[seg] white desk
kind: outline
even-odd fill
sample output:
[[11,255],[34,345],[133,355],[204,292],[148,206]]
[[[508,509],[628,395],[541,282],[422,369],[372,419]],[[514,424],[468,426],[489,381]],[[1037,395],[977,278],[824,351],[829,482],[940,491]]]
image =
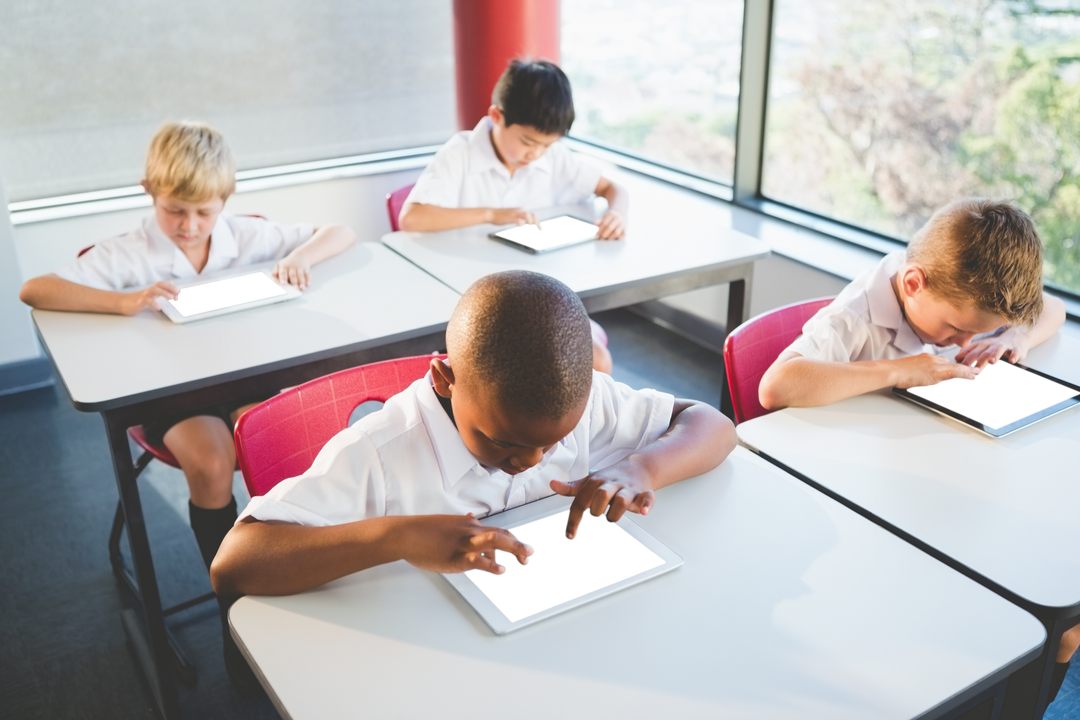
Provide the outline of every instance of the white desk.
[[[992,439],[962,425],[882,391],[818,408],[782,410],[738,425],[739,440],[846,503],[870,514],[879,522],[1034,613],[1051,626],[1050,644],[1056,648],[1057,635],[1080,619],[1080,555],[1075,548],[1075,531],[1080,505],[1080,412],[1074,409],[1000,439]],[[1080,341],[1060,333],[1031,352],[1026,364],[1075,383],[1080,383]],[[1039,693],[1044,707],[1048,676]]]
[[[747,319],[754,262],[770,255],[767,243],[730,229],[703,224],[680,208],[650,207],[645,199],[635,202],[625,240],[591,242],[534,256],[487,236],[496,226],[486,225],[435,233],[395,232],[382,237],[385,244],[461,294],[476,280],[494,272],[518,269],[530,270],[556,277],[577,293],[590,313],[641,302],[710,285],[729,283],[728,330]],[[568,213],[592,221],[591,206],[555,208],[539,213],[542,218]]]
[[146,311],[134,317],[34,310],[32,315],[43,345],[76,409],[103,413],[128,533],[134,568],[145,616],[145,629],[127,613],[124,624],[164,717],[180,717],[168,640],[126,433],[127,428],[152,419],[295,385],[336,370],[382,359],[430,352],[443,347],[443,333],[459,295],[377,243],[361,243],[313,269],[311,286],[300,299],[175,326],[160,313]]
[[504,637],[496,637],[442,579],[401,562],[368,570],[294,597],[242,597],[229,613],[233,633],[283,716],[297,720],[365,717],[672,718],[850,719],[936,717],[1003,696],[1002,682],[1013,670],[1034,658],[1045,639],[1044,629],[1035,618],[742,448],[712,473],[660,490],[656,511],[636,521],[685,558],[685,565],[672,573]]
[[82,411],[100,411],[146,399],[220,384],[223,378],[245,377],[271,370],[443,331],[459,295],[377,243],[358,243],[340,255],[312,269],[313,285],[299,299],[177,326],[160,313],[148,310],[133,317],[35,310],[32,314],[39,333],[73,403]]

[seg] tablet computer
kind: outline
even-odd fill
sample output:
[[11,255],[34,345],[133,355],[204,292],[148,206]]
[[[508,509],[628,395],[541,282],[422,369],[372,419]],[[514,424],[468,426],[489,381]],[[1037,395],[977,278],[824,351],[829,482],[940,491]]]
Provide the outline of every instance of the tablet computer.
[[585,513],[574,540],[567,539],[565,531],[572,498],[555,495],[481,520],[485,525],[509,529],[519,540],[535,548],[526,565],[520,565],[513,555],[496,550],[496,560],[507,569],[501,576],[478,570],[442,575],[474,609],[495,634],[503,635],[673,570],[684,563],[680,557],[625,516],[615,523]]
[[965,424],[993,437],[1001,437],[1034,423],[1080,404],[1080,387],[1023,366],[1011,364],[1003,360],[985,366],[974,380],[955,378],[934,385],[892,390],[897,395]]
[[550,251],[597,239],[598,226],[567,215],[564,215],[542,221],[539,227],[529,224],[507,228],[491,233],[490,237],[503,241],[525,251],[536,254]]
[[159,306],[167,317],[175,323],[184,323],[228,313],[292,299],[301,295],[296,286],[280,284],[265,271],[259,271],[228,278],[208,281],[180,288],[177,299],[160,301]]

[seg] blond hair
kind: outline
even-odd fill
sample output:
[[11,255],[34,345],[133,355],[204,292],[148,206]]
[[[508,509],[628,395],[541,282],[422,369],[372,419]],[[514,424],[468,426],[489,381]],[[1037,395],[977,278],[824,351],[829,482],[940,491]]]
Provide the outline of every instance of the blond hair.
[[218,197],[226,199],[235,191],[235,161],[223,135],[213,128],[201,122],[183,121],[162,126],[152,140],[147,154],[145,180],[147,191],[154,197],[168,195],[185,202],[202,202]]
[[907,260],[919,265],[926,275],[928,291],[959,308],[971,307],[1000,316],[1009,324],[1033,326],[1042,311],[1042,244],[1032,220],[1026,213],[1008,202],[977,198],[969,198],[953,202],[938,210],[912,240],[907,249]]

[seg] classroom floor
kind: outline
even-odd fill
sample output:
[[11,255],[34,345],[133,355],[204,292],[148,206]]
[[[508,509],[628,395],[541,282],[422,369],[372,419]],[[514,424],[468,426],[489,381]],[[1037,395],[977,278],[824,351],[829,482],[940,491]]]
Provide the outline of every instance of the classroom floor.
[[[0,718],[24,720],[155,717],[149,692],[127,647],[119,616],[127,599],[113,578],[105,547],[116,502],[116,490],[101,419],[74,410],[60,386],[0,398],[0,586]],[[720,391],[720,357],[623,309],[596,315],[609,334],[617,379],[635,387],[651,387],[717,405]],[[154,462],[141,477],[141,494],[163,598],[169,604],[209,591],[209,582],[188,525],[186,487],[180,472]],[[195,687],[178,686],[184,718],[278,718],[266,695],[237,693],[227,678],[221,654],[220,627],[216,604],[204,604],[173,616],[168,623],[197,666],[199,677]],[[1048,720],[1080,719],[1080,672],[1074,667],[1057,700],[1045,715]],[[237,499],[241,505],[248,500],[237,474]]]

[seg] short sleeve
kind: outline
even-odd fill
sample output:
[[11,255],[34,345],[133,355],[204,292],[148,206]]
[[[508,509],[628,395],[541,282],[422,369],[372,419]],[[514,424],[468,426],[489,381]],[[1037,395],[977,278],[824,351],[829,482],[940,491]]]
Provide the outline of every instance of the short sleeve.
[[332,438],[319,453],[310,469],[302,475],[282,481],[264,496],[253,498],[237,521],[250,517],[262,521],[278,521],[310,526],[331,526],[385,515],[385,477],[377,451],[369,436],[351,427]]
[[674,403],[674,396],[651,389],[635,390],[624,384],[614,381],[609,375],[593,371],[593,387],[587,412],[590,420],[589,435],[590,470],[597,470],[614,464],[632,452],[655,441],[669,429]]
[[449,208],[458,208],[466,167],[468,143],[456,135],[441,148],[421,175],[406,199],[406,203],[417,203]]
[[868,339],[866,324],[854,311],[844,307],[827,306],[814,315],[804,326],[801,335],[786,349],[807,358],[827,362],[850,362],[860,354]]
[[559,142],[552,147],[555,152],[553,167],[554,176],[552,180],[555,190],[556,205],[571,204],[578,204],[594,196],[598,184],[602,177],[602,171]]
[[136,269],[146,264],[145,256],[148,251],[145,242],[141,243],[142,248],[131,246],[140,244],[139,239],[133,236],[121,236],[95,244],[70,263],[55,271],[56,275],[71,282],[101,290],[120,291],[147,284]]
[[313,236],[315,229],[312,223],[302,223],[289,225],[277,223],[258,217],[240,215],[229,217],[229,224],[236,238],[244,264],[263,262],[282,259]]

